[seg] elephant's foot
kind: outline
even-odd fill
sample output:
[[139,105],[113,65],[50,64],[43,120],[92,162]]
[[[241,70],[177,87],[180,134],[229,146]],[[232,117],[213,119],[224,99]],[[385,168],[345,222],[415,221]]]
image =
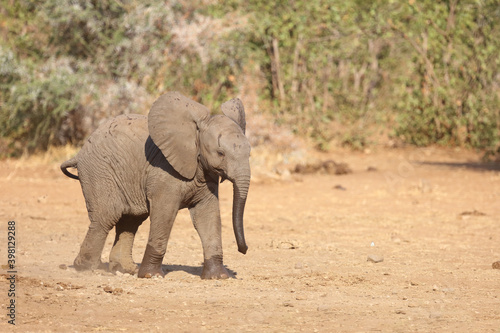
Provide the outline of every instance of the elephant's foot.
[[96,260],[92,258],[93,257],[89,254],[83,255],[80,253],[75,259],[73,264],[75,269],[78,271],[90,270],[94,270],[102,267],[102,264],[100,258]]
[[151,278],[157,276],[162,277],[166,276],[162,269],[162,264],[164,252],[160,253],[154,249],[155,248],[148,244],[146,248],[142,262],[139,268],[138,275],[139,278]]
[[128,254],[123,254],[123,251],[120,251],[120,246],[114,246],[111,251],[109,259],[109,270],[113,273],[119,272],[124,273],[128,273],[134,275],[137,271],[137,265],[133,261],[132,257],[130,253],[132,251],[128,251]]
[[137,266],[134,262],[130,261],[121,261],[123,262],[117,261],[111,261],[110,259],[109,266],[109,271],[113,273],[119,272],[123,273],[127,273],[131,275],[133,275],[138,272]]
[[203,270],[201,276],[202,279],[229,279],[230,275],[226,268],[222,265],[222,257],[215,256],[209,259],[204,259],[204,265]]
[[138,272],[138,278],[145,278],[160,277],[164,277],[165,275],[160,264],[159,266],[155,265],[141,264],[141,265]]

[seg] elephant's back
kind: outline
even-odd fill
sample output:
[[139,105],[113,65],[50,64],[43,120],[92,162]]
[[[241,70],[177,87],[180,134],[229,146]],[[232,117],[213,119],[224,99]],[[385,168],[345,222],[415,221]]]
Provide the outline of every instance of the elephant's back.
[[[82,186],[89,188],[91,193],[99,193],[98,197],[108,196],[113,205],[128,214],[143,214],[147,208],[145,203],[146,199],[144,194],[145,174],[147,165],[145,151],[145,144],[149,135],[147,127],[147,117],[142,115],[121,115],[105,122],[89,137],[77,156],[78,171]],[[116,205],[120,202],[124,205]]]
[[147,117],[142,115],[122,115],[110,119],[102,124],[89,136],[77,157],[79,166],[87,162],[92,163],[99,167],[110,166],[114,168],[125,166],[131,167],[137,162],[145,161],[144,145],[148,137]]
[[146,140],[148,135],[147,121],[147,117],[143,115],[137,115],[133,114],[131,115],[121,115],[108,120],[102,124],[90,135],[85,144],[94,146],[99,145],[120,145],[124,146],[133,142]]

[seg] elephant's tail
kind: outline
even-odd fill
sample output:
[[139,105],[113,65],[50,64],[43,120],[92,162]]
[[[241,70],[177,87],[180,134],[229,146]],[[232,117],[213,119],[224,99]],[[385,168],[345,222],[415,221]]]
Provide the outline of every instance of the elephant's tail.
[[79,177],[78,176],[71,173],[66,169],[69,167],[76,168],[77,166],[77,161],[76,157],[74,157],[62,163],[60,167],[63,173],[67,176],[74,179],[79,179]]

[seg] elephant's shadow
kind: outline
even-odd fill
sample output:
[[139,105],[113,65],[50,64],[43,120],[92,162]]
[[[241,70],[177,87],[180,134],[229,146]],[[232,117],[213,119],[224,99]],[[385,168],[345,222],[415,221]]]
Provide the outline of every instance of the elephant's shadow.
[[[167,276],[170,272],[183,271],[189,274],[197,276],[201,276],[203,268],[203,265],[199,266],[177,265],[162,265],[162,268],[164,272],[165,272]],[[236,277],[237,273],[226,266],[224,265],[232,278]]]
[[[201,276],[203,268],[203,265],[199,266],[179,265],[162,265],[162,268],[165,273],[166,277],[170,272],[183,271],[189,274],[196,276]],[[98,268],[100,270],[104,270],[109,272],[109,263],[101,263]],[[229,273],[231,278],[236,278],[237,272],[230,269],[225,265],[224,266]],[[136,264],[138,271],[140,264]],[[72,264],[70,267],[75,268]]]

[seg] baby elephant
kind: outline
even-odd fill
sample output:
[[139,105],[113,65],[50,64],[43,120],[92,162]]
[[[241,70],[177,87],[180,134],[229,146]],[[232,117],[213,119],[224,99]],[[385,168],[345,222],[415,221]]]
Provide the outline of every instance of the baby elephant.
[[[132,246],[137,229],[149,215],[151,223],[148,242],[138,273],[139,277],[163,276],[162,263],[172,226],[179,209],[188,208],[195,228],[201,239],[204,255],[203,279],[224,279],[230,276],[223,264],[223,257],[218,192],[219,176],[222,180],[229,179],[233,184],[233,208],[232,221],[239,252],[245,254],[247,250],[243,227],[243,216],[250,180],[250,168],[249,163],[250,145],[245,135],[245,117],[243,105],[239,99],[230,100],[222,105],[223,115],[210,116],[210,110],[177,92],[169,92],[158,98],[153,105],[148,117],[140,115],[122,115],[107,121],[92,134],[75,157],[63,163],[60,168],[64,174],[80,181],[91,224],[73,265],[79,270],[94,269],[99,267],[102,250],[109,231],[116,225],[116,237],[110,255],[109,266],[112,271],[135,273],[136,266],[132,258]],[[77,168],[78,176],[68,172],[69,167]]]

